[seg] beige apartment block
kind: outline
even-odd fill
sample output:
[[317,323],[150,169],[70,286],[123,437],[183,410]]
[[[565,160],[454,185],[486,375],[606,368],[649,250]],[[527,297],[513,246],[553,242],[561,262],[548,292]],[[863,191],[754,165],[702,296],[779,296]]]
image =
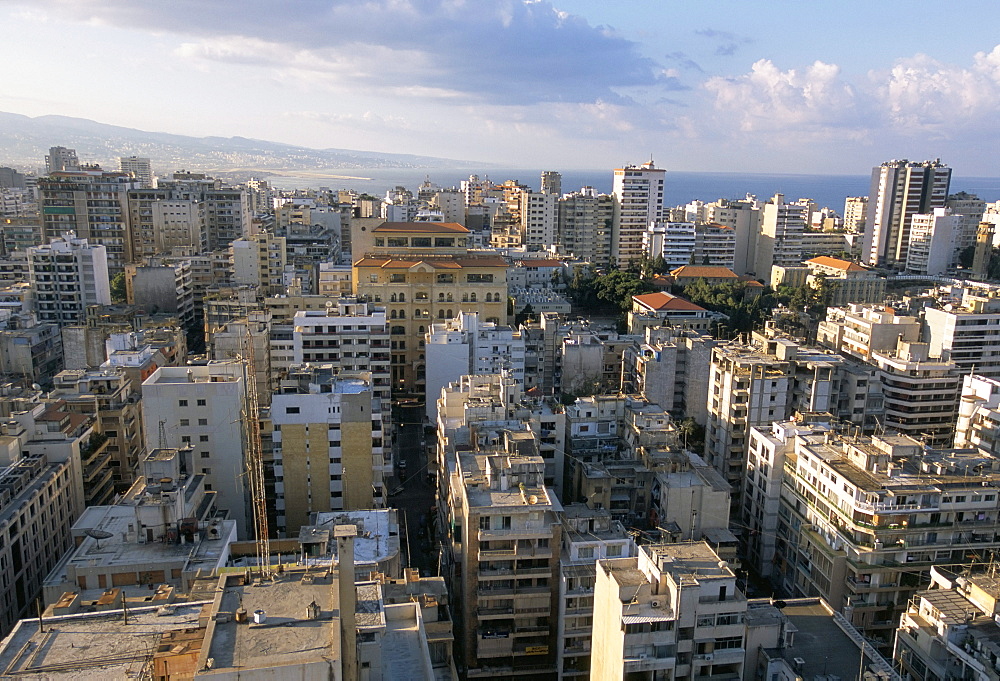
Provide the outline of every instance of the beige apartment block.
[[426,380],[426,362],[424,356],[424,338],[432,322],[451,319],[461,312],[477,312],[482,320],[501,324],[507,321],[507,263],[503,258],[491,253],[475,251],[468,247],[469,230],[455,223],[402,223],[384,222],[372,230],[372,246],[369,252],[356,254],[352,274],[355,294],[387,307],[392,349],[391,373],[393,389],[418,394],[424,392]]

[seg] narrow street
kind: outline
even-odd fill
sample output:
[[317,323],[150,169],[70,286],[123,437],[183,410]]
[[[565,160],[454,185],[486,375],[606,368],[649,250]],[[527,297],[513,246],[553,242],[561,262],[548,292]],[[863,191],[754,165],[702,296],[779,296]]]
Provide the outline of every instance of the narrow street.
[[405,468],[397,466],[396,475],[389,486],[390,494],[388,505],[399,510],[401,532],[405,538],[404,560],[409,566],[419,568],[421,575],[437,575],[438,557],[436,543],[432,544],[432,526],[430,510],[434,504],[434,485],[428,481],[425,439],[421,422],[422,404],[420,408],[394,406],[394,421],[397,425],[395,447],[401,462],[405,462]]

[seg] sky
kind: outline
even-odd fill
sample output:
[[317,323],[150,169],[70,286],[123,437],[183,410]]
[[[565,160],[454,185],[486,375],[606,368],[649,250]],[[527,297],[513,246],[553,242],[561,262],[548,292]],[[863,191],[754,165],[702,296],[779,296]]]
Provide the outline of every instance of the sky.
[[864,174],[883,160],[940,158],[962,176],[1000,176],[1000,4],[994,0],[951,2],[916,0],[362,0],[0,0],[0,39],[6,61],[0,87],[0,110],[32,116],[60,113],[133,128],[198,136],[242,136],[319,148],[341,148],[426,155],[493,163],[508,167],[607,168],[654,159],[659,167],[680,171]]

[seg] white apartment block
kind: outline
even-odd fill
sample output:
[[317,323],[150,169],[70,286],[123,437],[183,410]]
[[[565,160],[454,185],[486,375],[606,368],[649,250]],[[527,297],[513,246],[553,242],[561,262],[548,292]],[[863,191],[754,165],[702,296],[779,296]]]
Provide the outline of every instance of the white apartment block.
[[929,344],[900,341],[893,351],[873,352],[871,360],[881,371],[882,392],[884,397],[885,419],[884,424],[887,429],[907,435],[935,447],[949,446],[953,438],[959,393],[961,384],[956,363],[929,356]]
[[954,448],[974,448],[985,454],[1000,455],[1000,380],[972,374],[963,377],[954,442]]
[[638,678],[662,681],[685,678],[741,678],[744,668],[747,601],[736,585],[736,574],[705,542],[644,545],[636,558],[607,559],[598,562],[594,599],[594,626],[591,659],[592,678],[610,681]]
[[735,247],[733,270],[740,275],[745,275],[753,272],[755,265],[755,252],[761,216],[761,204],[755,197],[748,195],[745,200],[736,201],[721,199],[705,206],[705,218],[708,223],[718,224],[734,229]]
[[710,222],[697,225],[694,258],[695,263],[699,265],[717,267],[724,267],[735,270],[738,239],[736,229],[729,226]]
[[898,341],[915,342],[920,341],[921,325],[916,317],[898,315],[891,309],[881,305],[868,305],[856,303],[843,307],[832,307],[827,309],[827,318],[819,323],[817,338],[818,344],[864,361],[869,361],[873,353],[891,351],[895,349]]
[[791,203],[785,203],[783,194],[777,194],[763,206],[761,212],[760,229],[755,248],[754,271],[758,278],[764,278],[766,283],[770,282],[772,266],[786,267],[800,265],[803,256],[802,245],[802,235],[808,220],[810,204],[802,200]]
[[150,188],[155,187],[155,179],[152,169],[150,159],[136,156],[119,157],[119,168],[122,173],[126,173],[132,175],[140,184],[141,188]]
[[930,344],[930,355],[955,362],[960,373],[973,373],[992,378],[1000,378],[1000,298],[987,290],[964,289],[960,304],[946,304],[940,307],[924,307],[923,313],[926,337]]
[[663,219],[663,190],[665,170],[656,168],[654,162],[650,161],[639,166],[630,165],[614,171],[613,193],[616,201],[616,213],[613,232],[611,262],[623,268],[640,261],[643,251],[643,237],[650,225]]
[[[951,213],[950,208],[940,207],[929,213],[913,214],[910,223],[910,234],[906,268],[907,274],[918,274],[934,276],[944,276],[956,263],[962,237],[963,216]],[[974,241],[974,238],[964,240],[968,242]]]
[[900,621],[892,659],[907,677],[919,681],[942,681],[946,679],[968,679],[978,681],[997,681],[1000,677],[1000,663],[997,652],[1000,647],[1000,626],[996,619],[1000,611],[1000,589],[993,573],[952,576],[932,567],[932,589],[918,592],[910,602]]
[[522,237],[522,244],[530,248],[547,248],[556,244],[558,195],[553,193],[536,193],[528,191],[521,191],[519,197],[519,209]]
[[843,228],[850,233],[863,233],[864,229],[868,202],[868,196],[860,197],[846,197],[842,223]]
[[285,292],[284,276],[287,263],[287,255],[285,243],[285,237],[277,236],[265,232],[253,236],[234,240],[231,245],[233,264],[233,281],[235,285],[256,287],[259,297],[279,295]]
[[[291,344],[292,364],[314,363],[331,364],[346,372],[369,372],[372,378],[372,387],[377,397],[387,401],[390,397],[390,344],[385,308],[368,303],[356,297],[345,296],[331,299],[324,310],[300,310],[294,314]],[[272,363],[275,370],[288,368]]]
[[61,238],[52,238],[49,244],[28,248],[29,280],[32,285],[36,318],[41,322],[51,322],[61,326],[83,323],[87,305],[111,305],[111,299],[107,252],[105,246],[89,244],[87,239],[77,238],[74,233],[68,232]]
[[437,421],[436,399],[444,387],[466,375],[506,374],[519,384],[524,385],[525,359],[525,342],[522,334],[509,326],[481,320],[478,313],[460,312],[454,319],[431,324],[424,340],[424,349],[426,357],[426,384],[427,396],[426,413],[430,423]]
[[207,364],[182,367],[160,367],[142,383],[142,406],[147,450],[163,448],[179,449],[188,446],[193,448],[194,470],[190,473],[205,475],[206,490],[218,492],[218,506],[236,521],[239,539],[252,538],[253,519],[246,480],[244,419],[258,416],[245,414],[246,404],[244,364],[240,361],[214,361]]
[[670,270],[692,263],[696,247],[696,228],[694,222],[658,222],[651,225],[644,234],[644,251],[651,260],[661,256]]

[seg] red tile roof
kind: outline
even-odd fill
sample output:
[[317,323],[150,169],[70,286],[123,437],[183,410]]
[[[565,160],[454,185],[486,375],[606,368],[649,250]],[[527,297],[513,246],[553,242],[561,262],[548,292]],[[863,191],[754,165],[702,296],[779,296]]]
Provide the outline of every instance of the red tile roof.
[[687,300],[665,292],[658,292],[654,293],[633,296],[633,301],[653,311],[705,311],[705,309]]
[[868,268],[853,262],[826,256],[819,256],[804,262],[808,263],[813,263],[822,266],[839,269],[846,271],[867,271]]
[[730,269],[725,267],[711,266],[702,266],[684,265],[670,272],[674,277],[716,279],[720,278],[737,279],[738,275]]

